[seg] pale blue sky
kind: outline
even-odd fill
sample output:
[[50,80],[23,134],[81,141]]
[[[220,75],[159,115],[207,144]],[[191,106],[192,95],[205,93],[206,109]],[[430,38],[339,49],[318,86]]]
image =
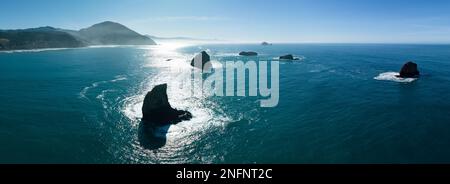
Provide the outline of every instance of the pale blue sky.
[[180,36],[203,38],[212,38],[224,40],[258,42],[262,41],[279,42],[376,43],[450,43],[450,1],[446,0],[297,0],[267,0],[263,1],[249,0],[101,0],[0,0],[0,29],[11,29],[43,26],[47,25],[57,27],[75,29],[83,28],[99,22],[107,20],[119,22],[141,33],[167,37]]

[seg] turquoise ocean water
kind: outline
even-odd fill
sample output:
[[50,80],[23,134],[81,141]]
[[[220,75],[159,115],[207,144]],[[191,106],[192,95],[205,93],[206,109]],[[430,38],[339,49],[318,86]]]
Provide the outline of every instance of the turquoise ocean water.
[[[25,52],[0,53],[0,163],[450,163],[450,45],[320,44],[282,44],[269,46],[218,44],[180,47],[169,46],[88,48]],[[289,53],[296,55],[302,60],[291,62],[280,62],[280,97],[278,106],[271,108],[260,108],[258,97],[191,97],[188,91],[178,90],[183,80],[192,76],[188,60],[201,50],[207,50],[215,63],[233,60],[265,60]],[[194,119],[170,127],[167,131],[166,145],[156,150],[142,148],[138,133],[141,114],[140,110],[145,93],[159,83],[169,83],[168,96],[173,107],[192,111]],[[393,76],[407,59],[418,63],[423,76],[415,81],[397,79]],[[244,50],[257,51],[260,55],[256,58],[240,58],[236,53]]]

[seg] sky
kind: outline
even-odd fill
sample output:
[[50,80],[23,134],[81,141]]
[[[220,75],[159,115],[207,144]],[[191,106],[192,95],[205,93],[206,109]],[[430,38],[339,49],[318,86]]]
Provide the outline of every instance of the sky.
[[164,37],[188,37],[243,42],[256,42],[267,41],[277,43],[409,43],[450,43],[450,1],[446,0],[262,0],[112,0],[0,0],[0,29],[15,29],[46,26],[73,29],[80,29],[104,21],[113,21],[121,23],[140,33]]

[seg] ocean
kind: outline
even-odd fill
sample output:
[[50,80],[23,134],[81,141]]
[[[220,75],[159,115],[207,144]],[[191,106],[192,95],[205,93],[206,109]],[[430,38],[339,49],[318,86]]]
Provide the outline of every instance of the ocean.
[[[263,46],[255,44],[213,44],[191,45],[162,44],[157,46],[125,46],[13,52],[0,52],[0,163],[234,163],[450,163],[450,45],[362,44],[275,44],[271,46]],[[284,54],[293,54],[301,59],[294,61],[279,61],[279,102],[276,107],[264,108],[259,105],[260,97],[192,97],[190,92],[179,88],[184,79],[191,77],[190,58],[205,49],[216,63],[240,60],[269,60]],[[163,133],[166,138],[165,142],[159,149],[149,149],[143,146],[143,139],[139,132],[142,102],[146,93],[154,86],[163,83],[168,83],[168,97],[173,107],[190,111],[194,119],[167,127]],[[403,64],[410,60],[418,63],[422,76],[416,80],[402,80],[394,77]],[[236,55],[241,51],[255,51],[259,53],[259,57],[245,58]]]

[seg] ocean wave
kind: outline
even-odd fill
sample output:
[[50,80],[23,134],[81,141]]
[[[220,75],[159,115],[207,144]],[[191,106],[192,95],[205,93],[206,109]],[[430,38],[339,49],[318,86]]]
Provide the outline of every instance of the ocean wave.
[[97,87],[100,85],[108,83],[112,83],[124,80],[127,80],[127,77],[124,75],[116,75],[114,79],[105,81],[100,81],[92,83],[91,85],[84,88],[83,89],[79,94],[79,98],[83,98],[88,99],[86,95],[88,92],[88,91]]
[[108,94],[107,93],[117,92],[116,91],[118,90],[108,89],[107,90],[103,90],[99,95],[97,95],[96,99],[97,99],[101,102],[104,109],[107,109],[108,107],[108,102],[107,98],[104,97]]
[[414,81],[418,79],[416,78],[404,78],[398,77],[399,73],[397,72],[384,72],[386,73],[382,73],[375,77],[373,78],[376,80],[392,81],[396,82],[405,83],[409,83]]
[[108,81],[111,82],[115,82],[125,80],[127,80],[127,77],[124,75],[119,75],[115,76],[115,79]]

